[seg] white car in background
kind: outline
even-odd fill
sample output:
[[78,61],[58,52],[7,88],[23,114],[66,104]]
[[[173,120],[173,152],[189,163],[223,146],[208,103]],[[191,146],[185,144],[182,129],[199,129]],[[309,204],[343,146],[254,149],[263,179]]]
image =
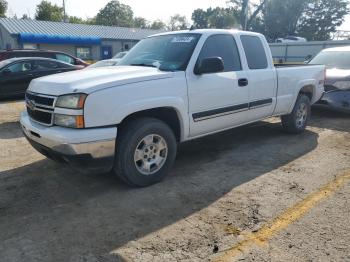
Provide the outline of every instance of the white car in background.
[[300,42],[307,42],[307,39],[302,37],[290,36],[288,36],[284,38],[279,38],[274,42],[279,43],[283,43]]

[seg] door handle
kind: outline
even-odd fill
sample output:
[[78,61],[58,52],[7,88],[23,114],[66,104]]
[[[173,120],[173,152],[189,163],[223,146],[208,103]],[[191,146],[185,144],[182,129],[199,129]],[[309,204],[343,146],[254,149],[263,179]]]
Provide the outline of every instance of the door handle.
[[247,86],[249,83],[248,79],[244,78],[238,80],[238,85],[242,87],[245,86]]

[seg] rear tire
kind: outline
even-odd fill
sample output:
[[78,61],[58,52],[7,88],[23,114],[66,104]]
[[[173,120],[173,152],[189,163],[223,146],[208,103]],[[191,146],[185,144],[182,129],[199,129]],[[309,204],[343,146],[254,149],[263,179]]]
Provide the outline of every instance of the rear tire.
[[283,128],[287,133],[296,134],[302,133],[306,128],[311,115],[311,103],[309,97],[303,94],[300,94],[297,99],[296,103],[291,114],[282,116],[281,119]]
[[177,144],[174,133],[168,125],[158,119],[150,118],[141,118],[132,120],[121,129],[120,134],[117,139],[115,161],[113,170],[121,180],[132,186],[143,187],[152,185],[161,181],[166,176],[173,164],[176,156]]

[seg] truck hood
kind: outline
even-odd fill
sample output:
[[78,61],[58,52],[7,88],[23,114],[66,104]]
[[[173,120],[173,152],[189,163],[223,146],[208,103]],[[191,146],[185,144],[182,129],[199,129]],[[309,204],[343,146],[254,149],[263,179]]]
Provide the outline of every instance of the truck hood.
[[57,96],[72,93],[84,93],[89,94],[102,89],[145,81],[155,80],[173,77],[174,72],[168,72],[160,71],[159,69],[150,67],[128,66],[115,66],[111,67],[106,67],[86,69],[82,70],[58,74],[44,77],[33,80],[29,86],[28,90],[32,92]]
[[327,69],[326,72],[326,78],[333,79],[349,78],[350,76],[350,70],[348,69],[341,69],[334,68],[330,69]]

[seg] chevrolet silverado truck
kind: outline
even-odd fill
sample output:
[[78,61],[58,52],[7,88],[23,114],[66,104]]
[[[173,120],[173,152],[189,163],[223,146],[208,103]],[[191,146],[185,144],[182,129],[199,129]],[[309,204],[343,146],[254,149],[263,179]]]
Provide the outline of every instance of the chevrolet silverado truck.
[[161,181],[169,171],[175,159],[178,143],[194,139],[275,116],[281,116],[283,128],[290,133],[301,133],[306,128],[310,115],[310,106],[321,98],[324,91],[325,67],[320,65],[306,65],[275,68],[268,44],[264,36],[256,33],[232,30],[207,30],[203,29],[174,32],[155,35],[141,41],[120,61],[119,66],[88,69],[40,78],[32,81],[26,93],[26,102],[27,110],[21,114],[21,126],[26,137],[35,149],[49,158],[75,166],[100,171],[111,171],[124,181],[133,186],[147,186]]

